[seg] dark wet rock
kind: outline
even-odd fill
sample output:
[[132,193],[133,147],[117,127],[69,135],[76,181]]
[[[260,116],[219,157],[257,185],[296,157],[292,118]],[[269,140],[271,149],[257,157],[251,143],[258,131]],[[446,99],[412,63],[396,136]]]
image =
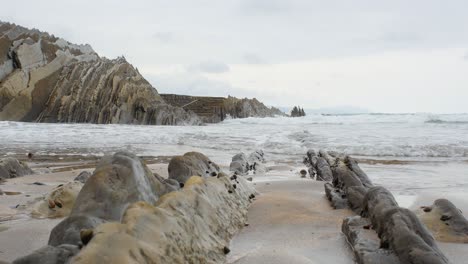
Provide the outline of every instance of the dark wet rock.
[[364,198],[367,192],[366,188],[362,186],[352,186],[347,189],[347,197],[349,204],[350,208],[354,211],[360,214],[363,208]]
[[381,218],[377,219],[382,228],[380,236],[381,240],[381,245],[385,248],[389,248],[393,250],[399,258],[402,263],[449,263],[448,259],[443,254],[438,247],[433,237],[428,230],[419,220],[413,212],[405,208],[394,207],[385,211]]
[[368,217],[373,225],[375,230],[379,233],[381,233],[381,224],[386,221],[383,218],[384,213],[391,208],[398,207],[398,204],[393,196],[390,191],[383,187],[379,186],[369,189],[365,195],[363,200],[362,207],[362,216]]
[[339,160],[333,168],[333,175],[335,185],[341,188],[346,192],[347,192],[347,188],[355,186],[363,186],[363,185],[361,181],[357,175],[347,167],[345,163],[341,160]]
[[368,220],[359,216],[352,216],[344,219],[342,226],[342,231],[351,247],[356,258],[356,262],[360,264],[397,264],[401,262],[392,250],[380,248],[380,244],[378,239],[373,238],[371,231],[364,230],[366,226],[370,226]]
[[3,195],[4,193],[0,188],[0,195]]
[[35,182],[31,184],[36,185],[40,185],[38,186],[46,185],[44,183],[40,182]]
[[302,178],[305,178],[307,175],[307,171],[303,169],[301,171],[300,169],[300,174]]
[[91,173],[87,171],[84,171],[80,172],[78,176],[74,178],[74,181],[78,181],[84,184],[91,176]]
[[6,158],[0,159],[0,181],[6,179],[19,177],[27,175],[34,173],[33,172],[26,163],[19,161],[14,158],[8,157]]
[[316,167],[316,180],[319,181],[332,181],[333,177],[333,174],[328,163],[324,158],[320,157],[317,158]]
[[324,187],[325,189],[326,196],[330,202],[332,207],[335,209],[343,209],[348,207],[347,203],[348,203],[347,199],[343,198],[343,194],[339,191],[340,190],[335,188],[329,183],[325,183]]
[[373,185],[371,181],[368,177],[366,173],[358,166],[358,164],[356,160],[348,156],[346,156],[344,160],[345,163],[348,167],[360,180],[363,186],[367,187],[368,188],[372,187]]
[[218,165],[213,162],[207,157],[203,154],[198,152],[189,152],[181,156],[177,156],[171,159],[168,167],[169,179],[173,179],[181,183],[184,183],[192,176],[211,177],[211,173],[214,172],[219,173],[220,169]]
[[424,223],[433,234],[436,239],[443,242],[460,243],[468,243],[468,222],[461,212],[453,203],[446,199],[437,199],[432,206],[423,207],[423,212],[419,212],[418,215],[423,223]]
[[13,264],[38,264],[36,263],[45,264],[63,264],[68,263],[68,260],[79,252],[78,246],[74,245],[61,245],[57,247],[52,246],[48,245],[40,249],[29,255],[20,258],[13,261]]

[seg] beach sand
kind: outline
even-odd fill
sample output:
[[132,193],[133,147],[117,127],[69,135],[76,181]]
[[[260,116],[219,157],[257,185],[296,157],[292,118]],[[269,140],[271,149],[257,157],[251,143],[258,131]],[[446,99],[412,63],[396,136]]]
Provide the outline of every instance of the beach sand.
[[[300,178],[298,171],[304,167],[297,163],[277,163],[268,165],[270,171],[263,176],[253,175],[253,184],[259,193],[248,212],[248,225],[231,240],[230,251],[227,261],[232,264],[261,263],[287,263],[291,264],[314,263],[354,263],[354,256],[341,230],[342,219],[355,214],[348,209],[333,210],[324,194],[323,182],[318,182],[309,178]],[[63,219],[42,219],[32,218],[27,209],[21,209],[23,204],[27,204],[48,193],[56,186],[71,181],[83,170],[93,172],[94,159],[86,160],[68,160],[61,162],[35,162],[35,169],[41,171],[47,170],[53,172],[32,175],[7,180],[0,185],[2,191],[19,192],[19,195],[3,195],[0,199],[0,260],[9,262],[46,245],[51,229]],[[440,243],[441,250],[455,263],[463,263],[466,253],[466,245],[462,244]],[[167,178],[168,158],[153,158],[144,158],[152,171]],[[428,203],[429,199],[412,198],[413,210],[420,203]],[[228,164],[220,164],[223,170],[228,171]],[[39,182],[45,185],[35,185],[34,182]]]

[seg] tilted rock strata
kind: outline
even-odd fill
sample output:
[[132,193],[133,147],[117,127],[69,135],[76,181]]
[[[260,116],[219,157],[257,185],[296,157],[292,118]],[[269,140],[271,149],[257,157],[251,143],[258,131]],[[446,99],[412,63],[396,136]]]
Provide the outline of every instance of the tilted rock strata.
[[[194,176],[185,181],[184,189],[179,189],[179,182],[153,174],[139,158],[130,153],[120,152],[102,159],[93,174],[85,183],[76,200],[69,216],[56,226],[51,232],[48,245],[27,256],[17,259],[14,263],[78,263],[212,263],[218,263],[224,260],[229,239],[246,223],[247,210],[255,190],[242,179],[230,177],[222,173],[205,177]],[[192,157],[192,162],[200,164],[199,168],[203,168],[210,161],[202,153],[193,153],[186,156]]]
[[166,125],[200,124],[200,120],[195,114],[187,112],[180,108],[166,104],[155,89],[146,81],[136,69],[122,58],[111,60],[99,57],[89,45],[75,45],[36,30],[30,30],[11,24],[0,22],[0,120],[40,122],[63,122],[112,124],[143,124]]
[[251,99],[246,98],[242,99],[237,99],[239,98],[229,96],[226,100],[225,105],[225,112],[233,118],[261,117],[285,116],[285,114],[278,109],[274,107],[268,107],[266,106],[255,98]]
[[[347,205],[356,212],[370,219],[362,219],[358,216],[344,219],[342,228],[345,235],[352,246],[358,262],[363,264],[378,263],[450,263],[438,247],[432,235],[411,210],[399,207],[392,194],[382,186],[375,187],[368,177],[359,167],[356,161],[350,157],[345,156],[332,152],[320,151],[319,156],[327,162],[332,172],[332,182],[325,183],[325,192],[333,207],[337,209],[345,208]],[[318,171],[317,159],[313,151],[308,151],[305,160],[306,165],[314,167],[309,171]],[[376,232],[380,241],[380,247],[376,246],[375,239],[367,238],[363,231],[359,231],[359,228],[368,228],[372,227]],[[395,255],[400,262],[395,262]]]
[[101,263],[106,262],[115,263],[225,263],[225,251],[231,237],[245,225],[247,210],[250,203],[249,197],[254,191],[242,178],[234,189],[232,183],[226,175],[221,173],[220,177],[203,178],[197,176],[191,177],[181,191],[170,193],[162,197],[155,206],[142,202],[135,203],[126,210],[121,223],[109,223],[97,227],[94,233],[96,234],[77,256],[72,259],[72,263]]

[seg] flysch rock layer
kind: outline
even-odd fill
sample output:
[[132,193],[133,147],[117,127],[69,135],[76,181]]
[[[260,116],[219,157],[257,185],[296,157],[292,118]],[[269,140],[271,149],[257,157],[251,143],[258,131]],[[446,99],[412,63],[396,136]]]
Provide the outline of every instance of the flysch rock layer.
[[[44,216],[57,216],[72,208],[69,216],[52,229],[47,246],[41,248],[29,255],[15,260],[14,263],[192,263],[221,263],[228,250],[229,239],[246,223],[247,210],[255,191],[245,180],[238,178],[234,179],[223,173],[204,177],[194,176],[186,181],[183,189],[179,189],[178,183],[152,174],[143,161],[131,153],[121,152],[102,158],[93,174],[86,182],[73,203],[73,186],[83,184],[76,181],[67,185],[59,186],[40,203],[38,208]],[[200,153],[193,153],[193,162],[206,163],[208,158]]]
[[[358,216],[344,218],[342,230],[354,252],[358,263],[366,264],[377,263],[449,263],[447,258],[438,247],[430,232],[418,218],[415,213],[405,208],[399,207],[392,194],[382,186],[374,186],[368,177],[359,167],[357,161],[348,156],[338,154],[334,152],[320,151],[318,156],[313,150],[309,150],[305,159],[305,164],[309,166],[309,171],[319,173],[319,165],[332,173],[332,177],[327,177],[328,181],[324,185],[326,195],[335,209],[340,209],[348,207],[365,218]],[[316,161],[321,157],[326,163],[321,164]],[[371,236],[367,230],[371,228],[375,230]]]
[[31,30],[12,24],[0,22],[0,120],[40,122],[72,122],[77,123],[170,125],[201,124],[200,120],[195,114],[167,104],[162,99],[155,88],[150,85],[137,70],[122,57],[112,60],[99,57],[89,45],[76,45],[37,30]]
[[249,196],[255,192],[243,179],[239,179],[237,186],[234,190],[228,177],[222,174],[218,177],[205,178],[194,176],[189,179],[181,191],[170,193],[162,197],[155,206],[142,202],[135,203],[126,210],[121,223],[110,223],[99,226],[95,229],[96,234],[89,243],[77,256],[72,259],[72,263],[219,263],[223,263],[228,249],[227,247],[232,236],[243,227],[246,221],[247,209],[250,203]]

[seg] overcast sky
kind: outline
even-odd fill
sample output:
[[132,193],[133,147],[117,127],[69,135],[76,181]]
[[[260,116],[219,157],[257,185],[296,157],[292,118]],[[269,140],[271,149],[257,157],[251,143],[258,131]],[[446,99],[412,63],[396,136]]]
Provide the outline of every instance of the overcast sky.
[[437,112],[441,113],[468,112],[468,0],[397,0],[387,1],[365,0],[235,0],[108,1],[97,0],[63,1],[34,0],[28,1],[16,0],[1,2],[0,19],[49,32],[74,43],[89,43],[102,56],[113,58],[123,55],[162,93],[223,96],[254,97],[270,105],[285,106],[298,104],[307,108],[329,107],[346,105],[364,108],[377,112]]

